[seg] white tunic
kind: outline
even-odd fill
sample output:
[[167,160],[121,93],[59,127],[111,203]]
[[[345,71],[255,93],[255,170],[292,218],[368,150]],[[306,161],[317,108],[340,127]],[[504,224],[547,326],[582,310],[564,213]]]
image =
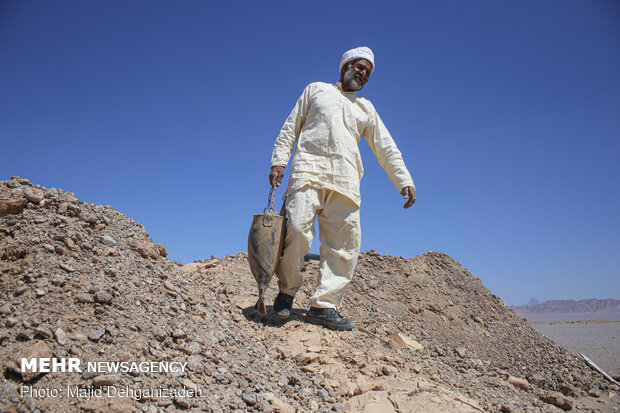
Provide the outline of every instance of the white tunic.
[[307,185],[336,191],[346,196],[359,206],[361,202],[359,186],[364,171],[358,145],[363,136],[392,182],[400,192],[403,188],[414,185],[411,176],[395,143],[371,102],[353,92],[343,92],[339,81],[335,84],[316,82],[306,87],[276,139],[270,166],[286,166],[295,145],[296,149],[292,163],[287,195]]

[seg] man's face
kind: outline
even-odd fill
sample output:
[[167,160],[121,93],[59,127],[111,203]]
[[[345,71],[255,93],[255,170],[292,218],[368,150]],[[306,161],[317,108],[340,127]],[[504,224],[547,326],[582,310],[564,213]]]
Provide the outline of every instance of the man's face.
[[345,70],[343,74],[343,90],[353,91],[357,91],[362,89],[368,81],[370,75],[372,70],[372,64],[365,59],[358,59],[346,64],[345,66]]

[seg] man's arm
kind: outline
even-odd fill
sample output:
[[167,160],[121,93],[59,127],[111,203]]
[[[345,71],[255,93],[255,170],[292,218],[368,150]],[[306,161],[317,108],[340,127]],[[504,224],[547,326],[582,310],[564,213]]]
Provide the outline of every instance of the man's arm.
[[284,169],[288,162],[293,150],[295,143],[298,139],[306,117],[310,103],[310,93],[309,89],[311,85],[309,85],[304,90],[282,128],[275,141],[271,162],[271,171],[269,175],[269,179],[270,185],[275,187],[280,186],[282,178],[284,174]]
[[381,119],[373,107],[370,116],[369,122],[363,134],[364,137],[383,168],[392,182],[404,198],[408,199],[403,208],[409,208],[415,203],[416,197],[416,192],[414,184],[410,174],[405,165],[402,155]]

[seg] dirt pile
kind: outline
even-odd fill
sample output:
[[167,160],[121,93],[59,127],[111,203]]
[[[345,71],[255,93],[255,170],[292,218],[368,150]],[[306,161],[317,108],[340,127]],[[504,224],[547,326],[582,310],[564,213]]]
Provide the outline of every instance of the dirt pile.
[[[580,360],[532,329],[465,269],[446,255],[432,252],[412,258],[381,256],[373,251],[361,255],[356,274],[344,304],[344,312],[356,320],[361,328],[350,333],[337,333],[302,322],[317,272],[317,261],[308,261],[304,273],[308,281],[295,299],[293,318],[284,324],[255,314],[256,288],[244,253],[184,265],[167,260],[165,247],[153,243],[143,227],[110,207],[78,201],[72,193],[34,186],[27,180],[14,177],[0,183],[0,364],[4,378],[0,394],[0,411],[175,411],[372,411],[463,411],[591,411],[592,406],[607,412],[618,404],[613,397],[617,389],[609,387]],[[99,371],[34,373],[21,370],[20,357],[78,358],[84,368],[88,362],[124,362],[129,365],[148,362],[188,363],[178,371]],[[276,294],[274,282],[267,298],[270,304]],[[58,397],[49,394],[56,388]]]

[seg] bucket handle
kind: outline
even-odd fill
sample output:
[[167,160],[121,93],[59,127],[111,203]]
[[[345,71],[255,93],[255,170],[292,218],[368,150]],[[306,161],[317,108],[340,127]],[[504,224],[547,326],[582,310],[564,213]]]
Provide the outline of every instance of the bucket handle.
[[265,215],[266,214],[276,214],[279,212],[272,206],[274,205],[276,188],[275,187],[271,187],[268,198],[268,202],[267,206],[264,210]]

